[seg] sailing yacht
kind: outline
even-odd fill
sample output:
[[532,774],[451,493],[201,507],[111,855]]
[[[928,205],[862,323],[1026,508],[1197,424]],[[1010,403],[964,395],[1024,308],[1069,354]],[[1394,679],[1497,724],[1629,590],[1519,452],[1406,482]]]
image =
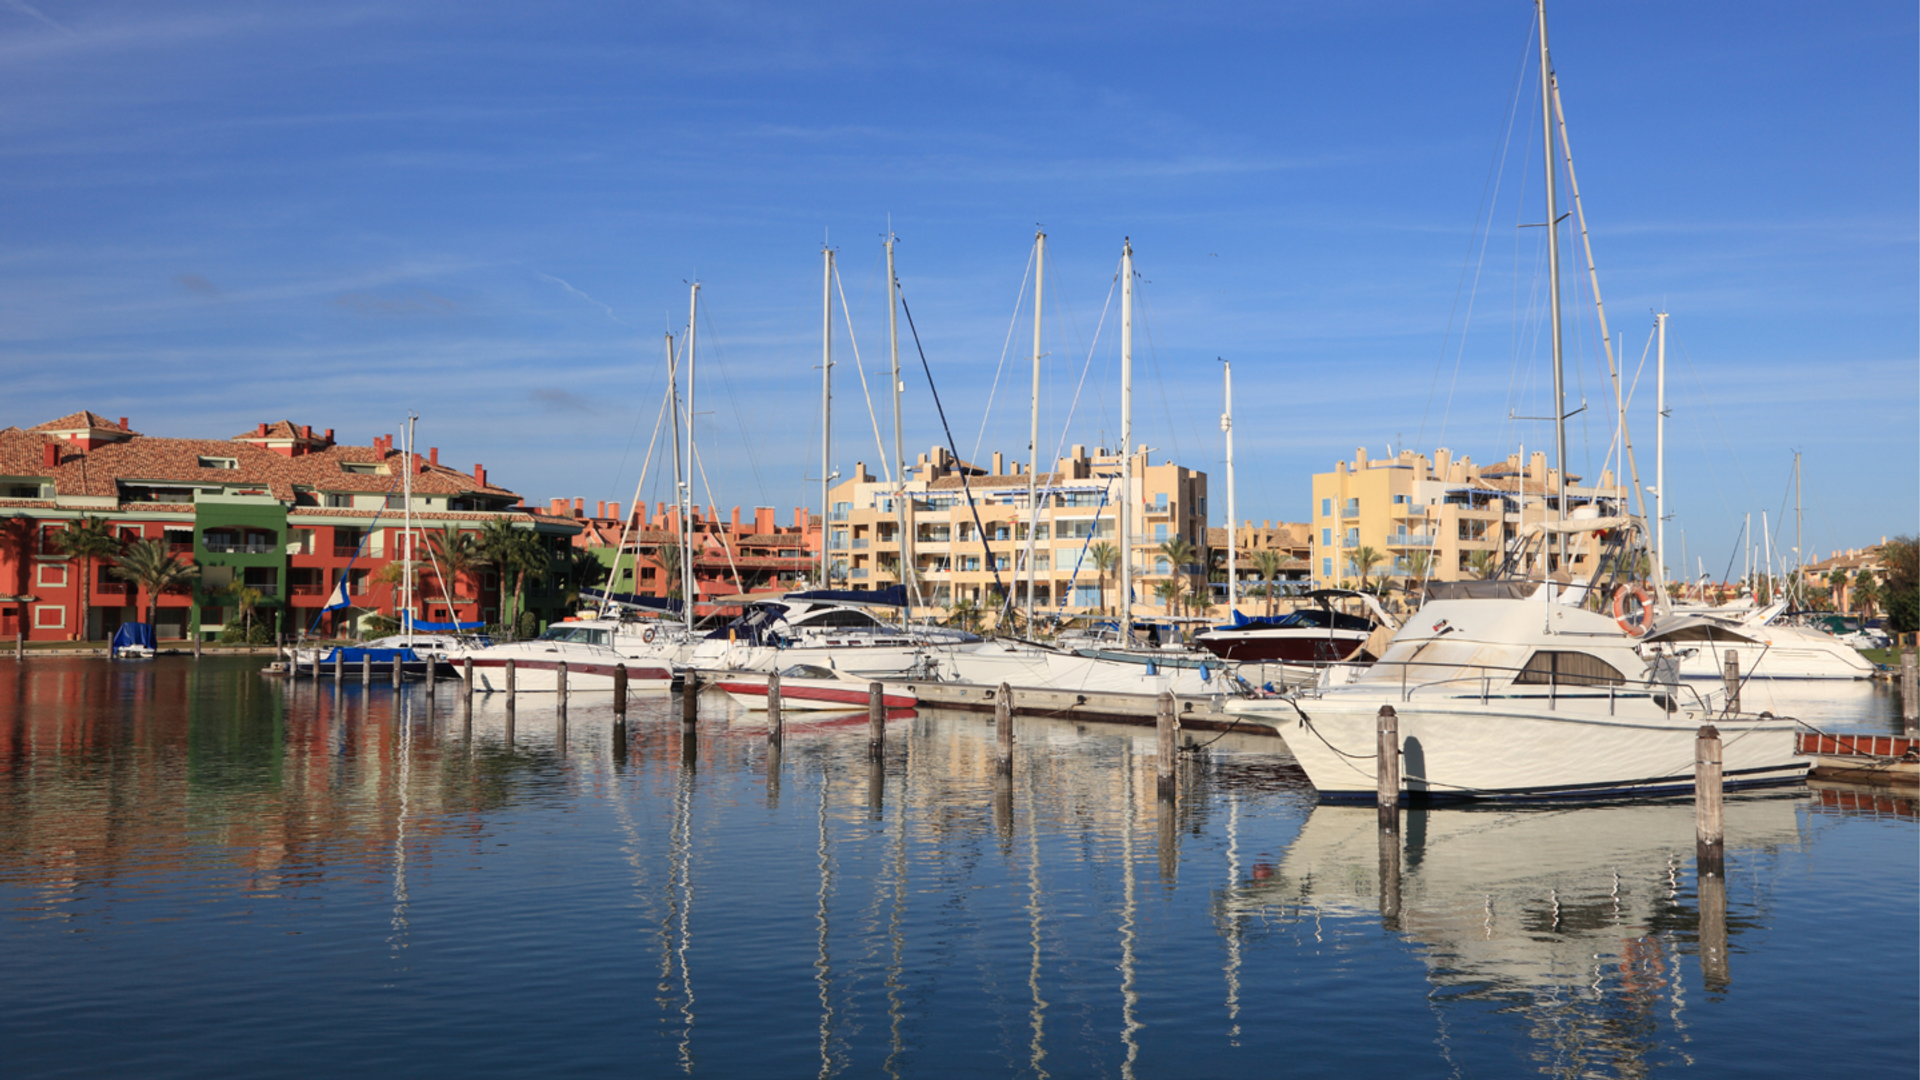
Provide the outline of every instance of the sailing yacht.
[[[1737,696],[1683,684],[1673,643],[1640,637],[1656,619],[1649,610],[1621,619],[1625,597],[1645,594],[1629,576],[1648,546],[1642,523],[1633,517],[1601,517],[1591,505],[1568,514],[1564,488],[1567,456],[1557,228],[1547,229],[1555,430],[1560,482],[1555,520],[1529,523],[1509,547],[1499,577],[1489,581],[1440,583],[1430,600],[1393,635],[1379,660],[1344,683],[1278,697],[1230,702],[1227,711],[1277,727],[1324,800],[1374,798],[1379,718],[1386,709],[1396,713],[1403,787],[1413,799],[1510,799],[1675,794],[1693,789],[1697,731],[1711,723],[1724,739],[1724,784],[1729,787],[1790,783],[1803,779],[1812,762],[1796,753],[1794,719],[1737,711]],[[1556,152],[1566,145],[1554,139],[1556,100],[1543,0],[1537,0],[1547,223],[1556,223]],[[1612,616],[1586,602],[1613,592]]]

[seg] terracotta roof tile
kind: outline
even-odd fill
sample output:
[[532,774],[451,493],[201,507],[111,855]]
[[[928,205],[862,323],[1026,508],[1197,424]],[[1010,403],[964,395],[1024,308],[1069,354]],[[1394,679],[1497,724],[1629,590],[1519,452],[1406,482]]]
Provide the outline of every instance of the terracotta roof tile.
[[38,425],[29,430],[36,432],[63,431],[87,428],[114,431],[135,434],[115,421],[102,417],[87,410],[83,410],[64,417]]

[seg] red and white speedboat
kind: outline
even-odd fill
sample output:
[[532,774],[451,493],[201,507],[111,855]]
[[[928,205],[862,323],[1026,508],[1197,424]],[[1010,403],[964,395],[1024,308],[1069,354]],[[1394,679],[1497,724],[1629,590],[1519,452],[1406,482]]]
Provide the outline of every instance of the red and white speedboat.
[[553,692],[557,689],[559,665],[566,664],[569,691],[612,691],[616,666],[627,667],[629,690],[668,689],[672,684],[672,671],[665,663],[635,660],[611,648],[609,629],[564,622],[550,628],[538,638],[449,654],[448,659],[462,679],[470,660],[475,689],[484,692],[506,691],[506,662],[513,661],[515,692]]
[[[788,667],[780,672],[780,691],[783,710],[844,711],[866,708],[870,703],[870,680],[849,676],[820,666],[801,664]],[[767,707],[768,679],[763,673],[727,673],[717,685],[735,701],[749,710],[764,711]],[[915,707],[918,698],[912,691],[896,688],[883,689],[883,706],[889,710]]]
[[[1321,589],[1306,594],[1318,607],[1304,608],[1273,618],[1250,618],[1233,611],[1234,622],[1196,635],[1196,643],[1222,658],[1234,661],[1323,664],[1347,660],[1358,652],[1380,624],[1397,631],[1399,625],[1371,595],[1347,590]],[[1332,600],[1356,600],[1365,605],[1368,616],[1353,615],[1333,609]]]

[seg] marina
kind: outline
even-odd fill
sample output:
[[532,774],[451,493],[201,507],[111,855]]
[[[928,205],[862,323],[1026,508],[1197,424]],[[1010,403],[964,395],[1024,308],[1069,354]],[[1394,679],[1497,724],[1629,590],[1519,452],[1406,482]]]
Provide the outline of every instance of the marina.
[[[456,684],[262,680],[259,657],[162,657],[138,665],[38,656],[0,664],[0,912],[0,1022],[14,1067],[32,1075],[201,1075],[208,1060],[250,1075],[308,1075],[370,1064],[384,1072],[491,1075],[651,1072],[923,1076],[1270,1075],[1279,1056],[1298,1074],[1641,1075],[1687,1069],[1766,1076],[1821,1075],[1832,1053],[1815,1042],[1755,1036],[1800,1022],[1812,1000],[1877,1033],[1848,1046],[1851,1072],[1897,1075],[1920,1050],[1912,1029],[1920,962],[1912,949],[1858,949],[1858,940],[1903,936],[1917,891],[1913,797],[1829,784],[1726,797],[1724,877],[1697,878],[1690,799],[1567,807],[1403,811],[1388,882],[1373,809],[1322,805],[1279,739],[1228,731],[1180,759],[1172,790],[1160,794],[1153,732],[1091,721],[1019,716],[1002,775],[992,718],[929,707],[889,715],[876,757],[865,714],[790,716],[774,742],[764,720],[708,690],[690,728],[678,695],[634,695],[620,724],[607,696],[462,699]],[[1824,688],[1836,726],[1866,737],[1898,729],[1895,698],[1881,683]]]

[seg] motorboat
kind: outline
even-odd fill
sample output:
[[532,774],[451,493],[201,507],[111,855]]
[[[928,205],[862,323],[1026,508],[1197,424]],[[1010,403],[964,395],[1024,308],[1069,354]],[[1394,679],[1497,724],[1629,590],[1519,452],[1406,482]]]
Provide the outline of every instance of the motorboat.
[[156,642],[152,624],[141,622],[122,623],[116,628],[110,643],[109,654],[110,659],[139,660],[153,659],[156,654]]
[[1724,679],[1728,654],[1734,655],[1741,679],[1868,679],[1877,667],[1850,644],[1823,630],[1777,622],[1726,619],[1696,612],[1656,621],[1645,634],[1645,641],[1667,645],[1678,655],[1680,676],[1692,679]]
[[958,649],[928,650],[914,677],[992,687],[1005,684],[1015,689],[1037,689],[1089,693],[1157,694],[1168,691],[1183,697],[1241,693],[1243,687],[1226,662],[1207,654],[1149,650],[1098,650],[1071,652],[1039,643],[1012,639],[997,639]]
[[866,678],[898,677],[918,668],[926,650],[960,648],[980,643],[979,636],[951,628],[890,623],[873,615],[871,607],[905,607],[905,589],[898,586],[872,592],[818,590],[753,601],[743,615],[709,635],[690,652],[686,665],[703,670],[770,671],[802,663]]
[[468,650],[452,658],[456,675],[465,680],[470,665],[474,689],[491,692],[507,690],[507,663],[513,662],[513,687],[516,692],[556,692],[560,665],[566,665],[568,691],[606,691],[614,689],[616,668],[626,667],[629,690],[662,690],[671,687],[674,672],[666,665],[633,660],[612,647],[612,630],[588,624],[562,622],[551,627],[537,638]]
[[[1379,625],[1396,630],[1400,623],[1384,610],[1373,595],[1350,590],[1318,589],[1305,594],[1315,605],[1272,617],[1248,617],[1234,609],[1232,623],[1198,634],[1195,643],[1224,659],[1240,662],[1268,662],[1298,664],[1325,664],[1353,660]],[[1334,601],[1354,601],[1363,605],[1368,615],[1356,615],[1334,608]]]
[[[1584,584],[1517,577],[1465,584],[1458,597],[1431,599],[1394,634],[1377,662],[1354,671],[1348,682],[1229,702],[1226,711],[1276,727],[1324,800],[1375,798],[1377,729],[1383,708],[1394,711],[1401,745],[1403,790],[1414,800],[1598,797],[1691,792],[1698,730],[1715,725],[1723,741],[1724,784],[1729,788],[1798,782],[1812,764],[1795,750],[1796,719],[1732,710],[1726,691],[1694,686],[1679,679],[1680,660],[1669,643],[1636,637],[1611,616],[1585,603],[1601,574]],[[1518,541],[1537,550],[1508,561],[1513,567],[1549,566],[1545,552],[1611,573],[1631,564],[1639,524],[1630,518],[1588,518],[1529,524]]]
[[[870,707],[872,682],[838,671],[808,664],[795,664],[779,671],[782,710],[846,711]],[[769,676],[756,673],[729,673],[715,684],[741,706],[753,711],[767,711]],[[882,690],[883,707],[888,710],[910,708],[917,704],[917,696],[910,690],[894,687]]]

